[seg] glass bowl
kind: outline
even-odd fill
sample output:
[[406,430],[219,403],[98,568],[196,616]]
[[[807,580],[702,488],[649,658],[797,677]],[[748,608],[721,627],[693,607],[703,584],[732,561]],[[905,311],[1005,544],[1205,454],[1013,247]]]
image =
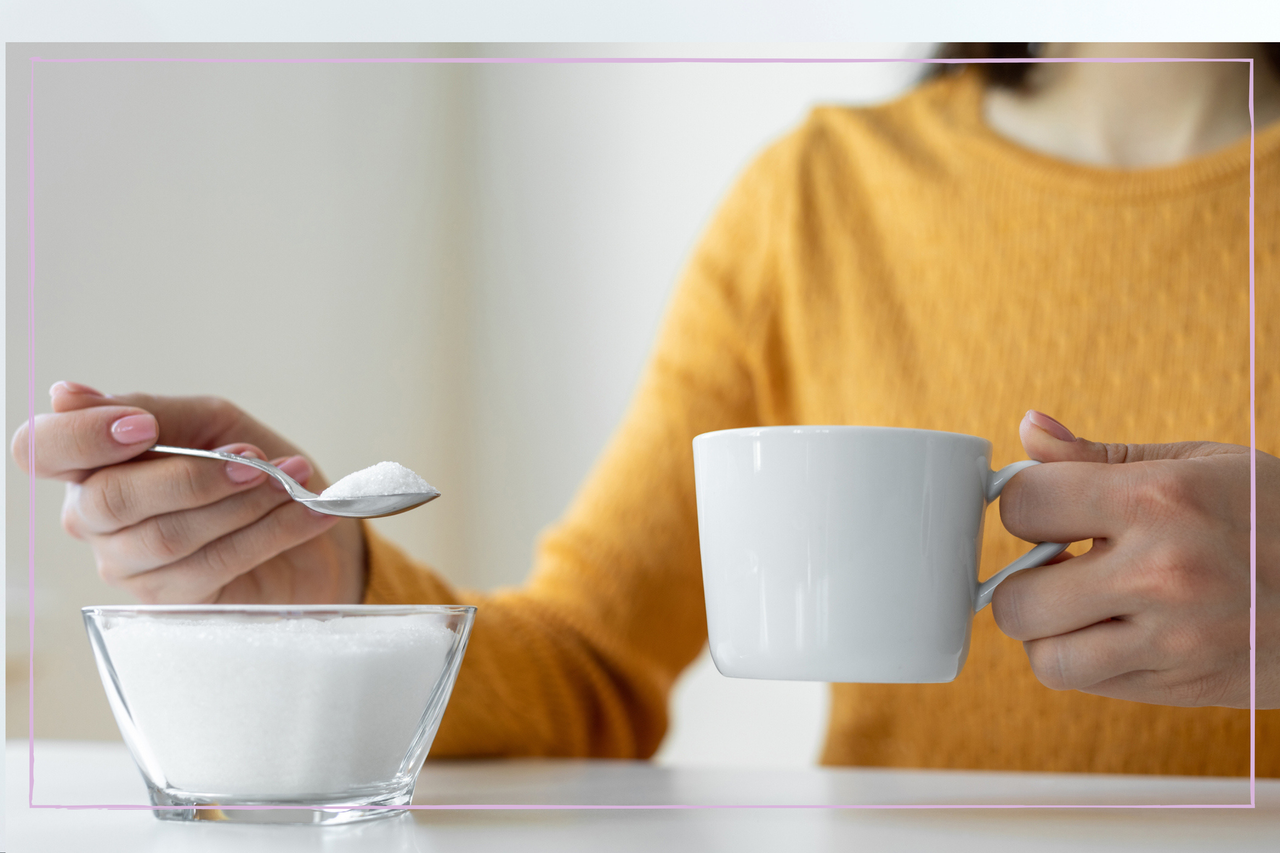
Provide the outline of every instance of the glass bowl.
[[341,823],[401,813],[411,800],[417,775],[437,730],[463,658],[476,608],[467,606],[335,606],[205,605],[84,607],[82,613],[105,690],[120,731],[147,784],[157,817],[167,820],[226,820],[246,822]]

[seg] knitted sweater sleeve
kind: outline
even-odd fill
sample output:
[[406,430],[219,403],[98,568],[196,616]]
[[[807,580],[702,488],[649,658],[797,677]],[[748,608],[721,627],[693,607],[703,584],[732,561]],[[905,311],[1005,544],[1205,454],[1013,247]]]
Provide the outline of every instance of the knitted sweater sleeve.
[[683,275],[633,401],[620,426],[561,520],[540,539],[531,575],[523,587],[484,594],[457,591],[430,567],[415,564],[389,543],[368,531],[369,578],[365,600],[370,603],[469,603],[479,607],[468,651],[432,752],[432,756],[575,756],[648,757],[657,749],[667,726],[667,696],[678,673],[693,660],[706,638],[690,440],[701,432],[757,424],[768,419],[777,378],[770,357],[769,285],[775,270],[774,233],[780,210],[779,178],[787,158],[785,141],[771,148],[741,177],[713,221]]

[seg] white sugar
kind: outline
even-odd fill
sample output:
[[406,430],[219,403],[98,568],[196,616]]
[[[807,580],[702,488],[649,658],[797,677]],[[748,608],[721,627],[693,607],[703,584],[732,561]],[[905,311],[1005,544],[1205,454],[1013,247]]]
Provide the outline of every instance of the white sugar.
[[331,793],[392,780],[405,757],[432,690],[442,672],[453,637],[449,630],[426,620],[386,615],[338,619],[302,618],[229,623],[174,618],[122,620],[102,633],[133,719],[170,786],[189,792],[290,797]]
[[321,494],[321,498],[348,498],[384,495],[423,493],[435,491],[426,481],[411,470],[397,463],[384,461],[346,476],[324,490]]

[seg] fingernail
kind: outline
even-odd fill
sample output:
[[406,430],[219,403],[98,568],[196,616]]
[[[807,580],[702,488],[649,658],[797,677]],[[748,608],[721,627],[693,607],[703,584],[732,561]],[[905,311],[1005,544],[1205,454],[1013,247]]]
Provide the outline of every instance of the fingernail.
[[[234,483],[241,484],[266,476],[265,473],[251,466],[229,462],[224,465],[227,475]],[[246,451],[237,455],[247,458],[260,458],[254,453]]]
[[1075,442],[1076,438],[1069,429],[1051,417],[1034,410],[1029,410],[1026,416],[1032,424],[1056,439],[1067,442]]
[[121,444],[127,445],[156,440],[158,433],[158,427],[155,417],[149,414],[141,414],[127,416],[116,421],[111,426],[111,433],[114,440]]
[[[274,465],[302,485],[305,485],[314,472],[310,464],[303,456],[292,456]],[[284,489],[278,482],[273,480],[273,485],[279,488]]]
[[51,397],[58,393],[70,393],[83,394],[101,397],[105,397],[106,395],[86,385],[68,381],[60,381],[55,383],[50,389],[49,393]]

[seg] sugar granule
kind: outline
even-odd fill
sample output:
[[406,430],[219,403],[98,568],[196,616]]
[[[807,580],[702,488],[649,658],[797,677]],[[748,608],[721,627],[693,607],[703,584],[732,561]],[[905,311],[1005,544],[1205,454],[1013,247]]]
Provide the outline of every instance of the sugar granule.
[[345,476],[322,492],[320,497],[328,499],[366,497],[370,496],[421,493],[435,491],[424,479],[411,470],[395,462],[385,461]]
[[305,618],[235,624],[176,619],[135,619],[104,630],[104,637],[133,720],[170,785],[188,791],[270,797],[302,797],[334,793],[392,780],[409,748],[431,692],[444,669],[453,637],[448,630],[425,619],[374,616],[331,620]]

